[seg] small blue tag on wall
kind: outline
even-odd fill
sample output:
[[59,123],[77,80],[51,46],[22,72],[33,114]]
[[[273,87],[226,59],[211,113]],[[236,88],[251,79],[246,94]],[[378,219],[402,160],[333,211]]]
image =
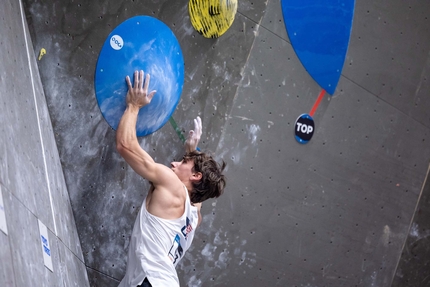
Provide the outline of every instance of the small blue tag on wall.
[[136,126],[137,136],[145,136],[158,130],[169,120],[179,101],[182,91],[184,80],[184,61],[180,46],[174,34],[167,25],[155,18],[147,16],[136,16],[125,21],[115,28],[108,36],[100,52],[95,71],[95,92],[100,111],[109,125],[116,130],[126,107],[127,84],[124,77],[129,76],[133,85],[134,81],[134,70],[141,70],[151,75],[148,91],[157,90],[150,104],[140,109]]
[[287,32],[294,50],[302,64],[315,81],[326,91],[333,96],[339,80],[343,67],[349,43],[352,26],[355,3],[355,0],[281,0],[284,20]]

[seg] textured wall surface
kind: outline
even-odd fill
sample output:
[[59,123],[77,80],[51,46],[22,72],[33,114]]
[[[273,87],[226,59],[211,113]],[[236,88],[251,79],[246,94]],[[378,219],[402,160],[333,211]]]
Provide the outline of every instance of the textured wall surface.
[[[185,62],[185,83],[181,100],[173,116],[184,131],[192,127],[192,118],[199,114],[203,120],[204,136],[200,148],[211,150],[228,162],[228,185],[224,196],[203,204],[203,223],[197,233],[194,244],[178,268],[182,286],[391,286],[397,269],[419,198],[427,170],[430,158],[430,98],[430,56],[429,19],[430,3],[426,1],[357,1],[349,50],[340,82],[334,95],[325,97],[315,115],[316,131],[310,144],[302,145],[295,142],[293,128],[296,117],[310,110],[321,89],[309,76],[295,55],[285,31],[279,1],[240,1],[235,23],[220,39],[205,39],[192,29],[188,14],[187,1],[46,1],[26,0],[26,9],[35,52],[46,47],[47,53],[38,64],[75,217],[91,286],[116,286],[125,272],[127,247],[133,223],[149,185],[134,173],[119,156],[114,147],[115,133],[102,118],[94,94],[93,77],[98,54],[107,36],[115,26],[134,15],[151,15],[161,20],[171,28],[181,44]],[[182,155],[182,145],[172,127],[167,125],[154,134],[140,139],[141,146],[149,151],[157,161],[167,164]]]
[[394,287],[409,286],[430,286],[430,219],[430,179],[427,173],[427,178],[422,190],[420,198],[407,240],[401,256],[392,286]]
[[[0,121],[1,125],[0,154],[0,187],[7,226],[7,234],[0,231],[0,286],[88,286],[89,284],[83,256],[66,185],[64,178],[44,93],[39,75],[32,44],[21,2],[17,0],[4,0],[0,12],[0,34],[3,38],[0,42]],[[38,220],[47,226],[53,267],[53,272],[45,268],[39,230]]]

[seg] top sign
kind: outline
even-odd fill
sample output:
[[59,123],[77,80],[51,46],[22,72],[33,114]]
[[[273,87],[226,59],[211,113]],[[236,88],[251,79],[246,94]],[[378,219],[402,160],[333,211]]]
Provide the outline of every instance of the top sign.
[[295,137],[296,139],[299,143],[304,144],[308,143],[311,139],[315,130],[314,121],[310,115],[306,114],[301,114],[296,121],[295,126]]

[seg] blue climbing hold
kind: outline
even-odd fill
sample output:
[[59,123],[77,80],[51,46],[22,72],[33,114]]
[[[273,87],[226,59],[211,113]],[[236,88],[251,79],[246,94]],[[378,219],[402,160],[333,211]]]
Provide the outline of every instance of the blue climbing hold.
[[287,32],[294,50],[304,67],[316,82],[331,95],[334,93],[342,71],[348,47],[352,26],[355,3],[355,0],[282,0],[282,8],[284,20]]
[[95,73],[95,92],[100,111],[107,122],[115,131],[126,107],[126,100],[127,86],[125,78],[128,74],[133,84],[133,74],[135,70],[141,70],[151,75],[149,90],[158,90],[150,104],[140,109],[136,126],[137,136],[144,136],[152,133],[161,128],[169,119],[176,108],[181,95],[184,81],[184,61],[180,46],[175,36],[168,26],[155,18],[147,16],[136,16],[125,21],[115,28],[108,36],[100,52]]

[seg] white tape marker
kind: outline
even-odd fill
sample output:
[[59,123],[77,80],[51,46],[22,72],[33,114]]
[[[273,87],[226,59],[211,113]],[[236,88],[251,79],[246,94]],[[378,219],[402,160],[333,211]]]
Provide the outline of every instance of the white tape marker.
[[39,225],[40,237],[42,249],[43,254],[44,264],[49,270],[53,272],[53,268],[52,259],[51,254],[52,256],[51,247],[49,240],[48,231],[46,226],[39,220],[38,221]]

